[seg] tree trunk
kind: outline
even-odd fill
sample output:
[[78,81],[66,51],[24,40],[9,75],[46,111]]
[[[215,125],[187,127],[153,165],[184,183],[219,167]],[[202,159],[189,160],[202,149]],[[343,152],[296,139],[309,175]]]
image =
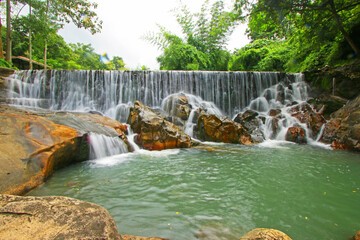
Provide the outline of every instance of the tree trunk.
[[12,62],[12,52],[11,54],[12,46],[11,27],[11,5],[10,0],[6,0],[6,15],[7,27],[6,48],[6,61],[11,62]]
[[4,59],[5,58],[3,52],[3,44],[1,36],[2,25],[1,20],[1,16],[0,18],[0,59]]
[[[44,70],[47,70],[47,40],[48,34],[45,38],[44,49]],[[49,0],[47,0],[46,18],[47,21],[48,19],[49,3]]]
[[29,35],[29,69],[31,70],[33,69],[32,58],[32,49],[31,34],[31,25],[32,15],[31,0],[29,3],[29,8],[30,20]]
[[359,49],[354,42],[350,36],[346,31],[344,28],[339,16],[336,10],[335,5],[333,0],[329,0],[329,5],[330,3],[331,10],[333,17],[335,20],[340,31],[346,40],[353,50],[356,56],[359,57]]
[[47,41],[45,38],[45,41],[44,46],[45,44],[44,49],[44,70],[47,70]]

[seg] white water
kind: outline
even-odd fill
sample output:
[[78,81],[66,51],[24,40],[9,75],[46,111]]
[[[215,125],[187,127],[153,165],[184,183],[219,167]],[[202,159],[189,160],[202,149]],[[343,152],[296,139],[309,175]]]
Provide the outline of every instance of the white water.
[[150,107],[160,107],[163,100],[171,94],[182,92],[199,97],[205,101],[213,103],[225,114],[230,117],[244,109],[266,89],[280,82],[288,84],[295,81],[299,74],[288,74],[272,72],[204,72],[180,71],[159,71],[155,72],[141,71],[70,71],[55,70],[51,71],[18,71],[9,78],[9,98],[15,104],[28,105],[55,110],[74,111],[98,111],[112,118],[125,122],[129,112],[128,107],[138,100]]
[[[171,115],[174,108],[170,97],[183,94],[187,97],[191,110],[189,118],[185,123],[184,131],[192,137],[195,124],[194,118],[199,108],[205,109],[209,114],[224,115],[233,118],[238,114],[250,109],[259,112],[258,118],[262,117],[265,121],[260,128],[265,135],[265,139],[284,140],[288,128],[297,124],[304,128],[309,139],[316,139],[306,125],[301,123],[289,113],[290,105],[302,103],[308,99],[308,87],[303,79],[302,74],[288,74],[272,72],[204,72],[182,71],[87,71],[83,70],[75,71],[18,71],[8,79],[9,85],[9,99],[13,104],[67,111],[97,111],[121,122],[126,122],[129,114],[129,109],[137,99],[148,106],[155,108],[161,108]],[[267,115],[271,109],[281,109],[281,119],[277,122],[281,131],[274,133],[271,127],[274,118]],[[132,147],[137,148],[134,142]],[[130,140],[135,136],[129,136]]]
[[128,151],[127,145],[125,144],[123,140],[118,137],[111,137],[99,134],[89,133],[88,138],[88,140],[90,144],[90,159],[98,159],[120,154],[125,153],[129,152]]

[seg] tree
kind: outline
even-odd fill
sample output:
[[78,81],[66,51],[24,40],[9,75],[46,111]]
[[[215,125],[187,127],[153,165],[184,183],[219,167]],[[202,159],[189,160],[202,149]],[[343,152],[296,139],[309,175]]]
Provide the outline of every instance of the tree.
[[11,5],[10,0],[6,0],[6,18],[7,26],[6,47],[6,61],[10,62],[12,61],[11,48],[11,25],[10,21],[11,17]]
[[200,13],[191,13],[186,6],[182,5],[179,11],[175,14],[177,21],[181,27],[184,35],[184,39],[171,33],[162,27],[160,27],[160,32],[157,34],[148,35],[145,39],[158,46],[164,53],[157,59],[160,63],[162,69],[172,69],[183,70],[187,69],[208,70],[227,70],[228,62],[230,58],[230,54],[225,48],[226,43],[236,24],[242,19],[241,15],[241,11],[225,11],[223,1],[217,1],[209,8],[209,0],[205,0]]
[[[0,59],[4,59],[5,57],[3,54],[3,47],[2,38],[0,37]],[[0,17],[0,36],[1,36],[2,29],[1,16]]]
[[[13,0],[14,4],[22,4],[23,6],[32,4],[31,6],[34,10],[32,16],[38,22],[42,22],[42,26],[47,26],[43,28],[44,42],[45,44],[44,55],[48,54],[46,48],[47,48],[46,37],[51,28],[59,29],[66,23],[73,22],[77,27],[87,29],[93,34],[94,34],[100,31],[102,26],[102,21],[99,20],[93,9],[97,9],[97,4],[89,2],[88,0],[82,0],[78,1],[74,0],[47,0],[45,5],[43,0]],[[11,52],[12,50],[11,45],[12,41],[11,34],[11,5],[10,0],[7,0],[7,37],[7,61],[11,60]],[[32,54],[30,50],[28,54]],[[45,55],[43,59],[47,59]],[[31,36],[31,31],[28,32]],[[29,35],[29,40],[32,38]],[[31,24],[34,21],[30,21]],[[34,6],[36,2],[36,7]]]
[[[281,35],[280,32],[285,30],[286,28],[294,26],[299,29],[305,26],[304,32],[308,32],[312,35],[319,35],[319,41],[324,41],[329,40],[329,35],[331,34],[334,40],[340,34],[342,38],[346,40],[356,55],[359,56],[359,47],[355,44],[354,39],[350,36],[349,31],[355,25],[360,23],[359,15],[360,13],[360,0],[300,0],[259,0],[256,4],[252,6],[250,16],[255,19],[259,19],[259,14],[264,14],[269,17],[268,26],[269,28],[270,21],[272,26],[277,25],[280,30],[272,31],[274,37],[277,33],[281,39]],[[258,37],[257,33],[261,31],[260,25],[262,22],[251,21],[252,25],[249,32],[251,37]],[[244,2],[237,1],[237,6],[244,6]],[[326,37],[320,36],[323,32],[328,32]]]

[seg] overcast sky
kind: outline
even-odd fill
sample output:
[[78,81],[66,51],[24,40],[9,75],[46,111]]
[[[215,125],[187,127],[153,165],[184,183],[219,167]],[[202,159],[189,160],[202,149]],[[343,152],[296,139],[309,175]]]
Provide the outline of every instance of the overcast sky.
[[[68,43],[73,43],[80,42],[86,44],[91,43],[97,53],[101,54],[106,53],[111,57],[118,56],[122,57],[127,67],[133,69],[144,65],[153,70],[159,69],[159,65],[155,58],[162,53],[157,48],[140,38],[149,32],[158,32],[158,28],[155,24],[160,24],[170,30],[174,33],[180,35],[181,30],[171,10],[179,6],[178,0],[96,0],[98,7],[96,11],[100,19],[103,20],[103,27],[101,33],[92,35],[87,31],[78,29],[72,24],[67,25],[60,33]],[[230,39],[228,47],[231,51],[246,45],[249,41],[244,34],[246,27],[245,25],[240,25],[235,30]],[[192,12],[199,12],[202,4],[204,0],[181,0],[190,8]],[[232,0],[225,0],[224,3],[231,4]]]

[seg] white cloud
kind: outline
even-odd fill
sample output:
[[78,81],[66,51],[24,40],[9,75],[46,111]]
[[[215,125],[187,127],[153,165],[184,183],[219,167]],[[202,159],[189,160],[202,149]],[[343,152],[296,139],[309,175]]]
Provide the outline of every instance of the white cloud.
[[[156,61],[156,57],[162,53],[156,47],[140,38],[149,32],[157,32],[158,28],[156,24],[160,24],[178,35],[182,33],[171,10],[179,6],[178,0],[108,0],[98,0],[98,8],[96,11],[100,19],[103,20],[103,28],[101,33],[93,35],[82,29],[78,29],[71,23],[59,32],[64,38],[66,42],[74,43],[79,42],[87,44],[91,43],[97,53],[108,53],[110,57],[117,56],[121,56],[128,67],[133,68],[144,65],[153,69],[158,69],[159,65]],[[244,34],[244,26],[239,26],[230,39],[228,49],[231,50],[245,45],[248,41]],[[188,6],[193,12],[198,12],[204,0],[183,0],[182,2]]]

